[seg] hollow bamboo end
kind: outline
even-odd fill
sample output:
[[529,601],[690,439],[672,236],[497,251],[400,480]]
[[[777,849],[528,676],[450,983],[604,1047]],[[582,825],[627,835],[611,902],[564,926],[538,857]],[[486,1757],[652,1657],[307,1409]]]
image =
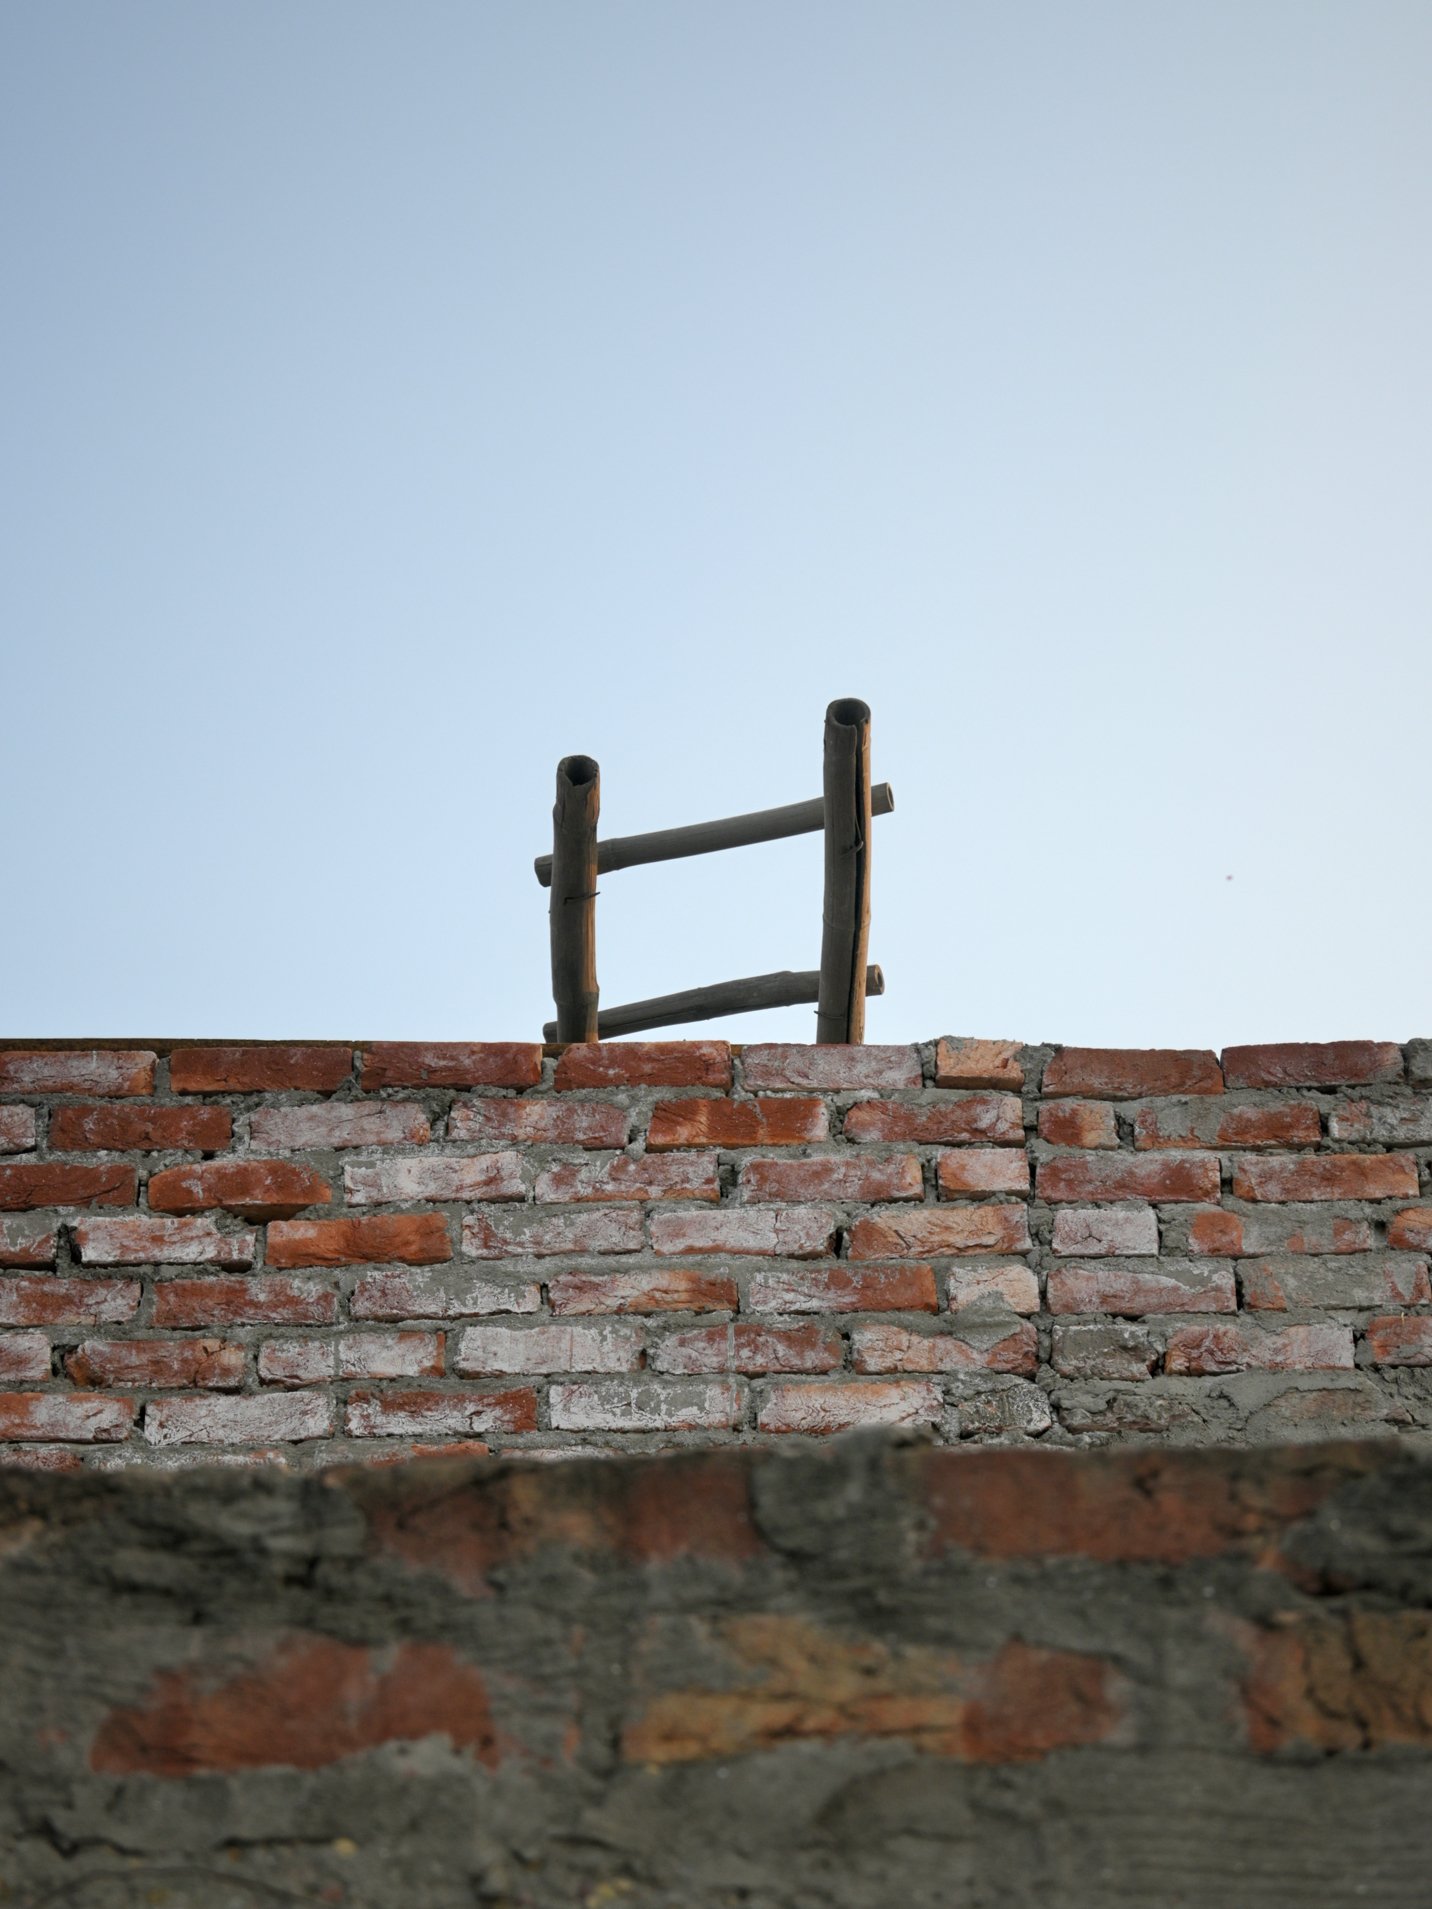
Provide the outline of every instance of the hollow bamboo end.
[[584,787],[599,780],[599,764],[593,759],[583,755],[575,755],[560,759],[557,772],[559,782],[565,781],[571,787]]
[[827,721],[845,727],[859,727],[870,722],[871,714],[869,706],[858,698],[843,698],[832,702],[827,709]]

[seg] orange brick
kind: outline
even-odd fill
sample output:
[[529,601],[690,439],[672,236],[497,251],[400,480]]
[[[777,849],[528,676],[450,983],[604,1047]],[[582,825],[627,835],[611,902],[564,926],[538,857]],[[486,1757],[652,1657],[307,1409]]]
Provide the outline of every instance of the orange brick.
[[1059,1154],[1041,1163],[1036,1174],[1039,1194],[1051,1202],[1142,1200],[1170,1203],[1218,1201],[1220,1190],[1219,1162],[1216,1157],[1190,1154],[1096,1155]]
[[1027,1319],[971,1329],[966,1335],[958,1329],[922,1332],[891,1322],[860,1323],[852,1328],[852,1362],[855,1371],[865,1373],[934,1373],[986,1371],[1029,1377],[1036,1372],[1038,1361],[1038,1333]]
[[1027,1251],[1031,1248],[1025,1207],[1002,1204],[952,1207],[885,1208],[857,1220],[850,1231],[850,1258],[858,1260],[903,1257],[924,1258]]
[[567,1047],[558,1061],[555,1083],[558,1090],[609,1087],[730,1087],[732,1077],[730,1044],[718,1041],[658,1042],[584,1043]]
[[1068,1047],[1061,1050],[1050,1060],[1043,1077],[1043,1091],[1046,1096],[1079,1095],[1098,1098],[1140,1098],[1153,1095],[1222,1094],[1225,1083],[1216,1058],[1210,1051],[1093,1049]]
[[174,1049],[170,1055],[170,1083],[176,1093],[258,1093],[294,1090],[332,1092],[349,1080],[352,1073],[352,1048],[338,1045],[271,1045],[193,1047]]
[[331,1266],[365,1263],[396,1262],[406,1264],[429,1264],[447,1261],[452,1255],[446,1221],[438,1214],[374,1216],[331,1220],[274,1222],[268,1229],[267,1263],[280,1268]]
[[0,1094],[88,1094],[114,1097],[152,1094],[157,1056],[150,1051],[95,1050],[36,1050],[0,1049]]
[[740,1190],[745,1201],[755,1204],[818,1201],[865,1203],[874,1201],[917,1200],[922,1197],[923,1181],[919,1159],[911,1154],[878,1157],[844,1155],[809,1158],[752,1159],[742,1164],[740,1171]]
[[1037,1129],[1041,1138],[1053,1145],[1085,1149],[1116,1148],[1119,1142],[1115,1112],[1108,1102],[1067,1100],[1040,1107]]
[[1387,1316],[1369,1320],[1365,1330],[1365,1338],[1370,1358],[1375,1365],[1412,1366],[1432,1366],[1432,1315],[1413,1316]]
[[356,1391],[351,1394],[346,1414],[346,1430],[353,1437],[448,1437],[499,1432],[518,1433],[537,1430],[537,1398],[530,1386],[480,1390],[469,1386],[458,1392],[424,1391]]
[[1284,1043],[1234,1047],[1224,1050],[1223,1065],[1228,1086],[1253,1088],[1310,1087],[1369,1084],[1380,1081],[1400,1081],[1404,1076],[1401,1050],[1396,1044],[1359,1041],[1321,1043]]
[[752,1274],[747,1304],[750,1311],[781,1313],[875,1311],[935,1311],[938,1304],[933,1270],[929,1265],[904,1262],[891,1265],[857,1264],[845,1260],[823,1265],[763,1265]]
[[153,1323],[158,1327],[177,1328],[256,1324],[321,1325],[333,1323],[337,1315],[337,1297],[327,1281],[284,1278],[272,1274],[247,1277],[218,1277],[164,1281],[155,1286]]
[[1361,1200],[1416,1197],[1418,1190],[1417,1162],[1407,1154],[1369,1155],[1269,1156],[1235,1161],[1233,1187],[1235,1198],[1258,1202]]
[[1351,1369],[1354,1365],[1352,1329],[1331,1323],[1293,1325],[1269,1331],[1241,1320],[1171,1329],[1165,1353],[1165,1371],[1170,1374],[1209,1375],[1246,1370],[1306,1370]]
[[1205,1209],[1190,1216],[1189,1250],[1196,1255],[1240,1257],[1271,1253],[1347,1254],[1371,1251],[1375,1243],[1371,1226],[1364,1220],[1322,1214],[1306,1215],[1270,1211],[1252,1214],[1238,1214],[1220,1209]]
[[0,1393],[0,1440],[40,1440],[70,1443],[116,1442],[126,1438],[135,1420],[135,1401],[127,1398],[103,1398],[85,1394],[41,1393]]
[[1142,1106],[1135,1116],[1135,1145],[1141,1149],[1182,1149],[1317,1145],[1321,1139],[1321,1121],[1317,1107],[1307,1102],[1290,1102],[1267,1106],[1228,1107],[1207,1103]]
[[55,1265],[58,1251],[58,1228],[54,1225],[32,1217],[12,1218],[0,1216],[0,1267],[36,1268]]
[[824,1103],[816,1098],[793,1098],[738,1101],[727,1099],[692,1099],[658,1102],[652,1112],[647,1144],[652,1151],[691,1147],[738,1148],[803,1144],[826,1140],[828,1129]]
[[143,1290],[139,1280],[106,1280],[45,1277],[15,1277],[0,1279],[0,1326],[91,1325],[122,1323],[132,1319],[138,1309]]
[[152,1176],[148,1186],[149,1206],[157,1212],[190,1214],[218,1208],[255,1220],[283,1219],[311,1206],[328,1204],[332,1197],[331,1187],[317,1172],[298,1164],[274,1160],[228,1159],[166,1169]]
[[366,1092],[391,1087],[493,1087],[520,1088],[538,1085],[541,1078],[541,1047],[531,1043],[375,1043],[362,1050],[362,1086]]
[[1021,1043],[1011,1041],[943,1038],[937,1042],[935,1066],[936,1085],[943,1087],[985,1087],[1006,1088],[1018,1093],[1024,1082],[1024,1071],[1018,1059]]
[[991,1149],[970,1147],[941,1154],[938,1167],[938,1186],[942,1197],[957,1197],[962,1195],[1004,1193],[1027,1193],[1029,1189],[1029,1167],[1025,1152],[997,1148]]
[[1432,1208],[1407,1208],[1394,1216],[1388,1226],[1387,1242],[1390,1247],[1419,1251],[1432,1251]]
[[1023,1109],[1019,1098],[1009,1094],[984,1093],[952,1096],[926,1103],[866,1101],[855,1105],[845,1115],[844,1136],[851,1141],[947,1145],[967,1142],[1024,1145]]
[[218,1151],[230,1145],[232,1126],[230,1113],[221,1107],[125,1104],[64,1105],[54,1109],[50,1124],[50,1147],[56,1151],[107,1150],[115,1151],[168,1150]]
[[134,1168],[118,1165],[97,1166],[26,1162],[0,1165],[0,1210],[15,1211],[47,1206],[132,1206],[137,1202],[138,1182]]
[[86,1341],[64,1357],[65,1374],[78,1386],[105,1387],[237,1389],[244,1377],[244,1347],[214,1339]]
[[548,1283],[552,1313],[559,1315],[642,1313],[656,1311],[735,1311],[739,1302],[735,1277],[723,1271],[683,1266],[663,1266],[655,1268],[615,1272],[584,1271],[553,1276]]

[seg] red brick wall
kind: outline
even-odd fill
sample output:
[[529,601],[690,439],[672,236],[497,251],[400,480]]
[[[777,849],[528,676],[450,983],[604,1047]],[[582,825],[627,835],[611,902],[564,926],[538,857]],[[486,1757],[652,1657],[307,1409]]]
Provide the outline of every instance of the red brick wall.
[[1199,1052],[1078,1050],[944,1039],[924,1046],[828,1049],[689,1041],[550,1050],[517,1043],[0,1048],[0,1435],[12,1460],[40,1466],[390,1456],[418,1449],[539,1451],[742,1441],[876,1422],[928,1427],[939,1440],[1167,1438],[1226,1442],[1432,1426],[1432,1043],[1348,1042]]

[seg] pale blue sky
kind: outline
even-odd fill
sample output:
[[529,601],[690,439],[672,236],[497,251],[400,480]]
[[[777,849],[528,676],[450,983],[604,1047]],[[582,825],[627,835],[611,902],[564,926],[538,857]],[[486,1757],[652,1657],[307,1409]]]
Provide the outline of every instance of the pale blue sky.
[[[556,757],[598,756],[612,834],[818,794],[823,707],[853,693],[874,707],[875,773],[895,784],[898,812],[877,825],[873,951],[889,977],[871,1040],[952,1032],[1086,1043],[1185,1044],[1430,1032],[1432,673],[1432,9],[1422,0],[985,3],[324,0],[4,0],[0,7],[0,737],[0,1035],[533,1037],[549,1013],[545,901],[529,862],[546,845]],[[818,960],[821,852],[816,838],[605,877],[598,924],[604,1001]],[[734,1038],[811,1038],[810,1009],[719,1023]]]

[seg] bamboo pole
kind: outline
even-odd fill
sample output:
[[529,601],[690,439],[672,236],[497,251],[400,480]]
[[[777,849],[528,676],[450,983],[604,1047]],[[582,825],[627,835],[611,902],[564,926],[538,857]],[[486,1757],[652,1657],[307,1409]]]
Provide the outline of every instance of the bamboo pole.
[[865,703],[853,698],[834,701],[827,710],[824,738],[825,871],[822,944],[816,1039],[819,1044],[862,1043],[864,1036],[867,955],[870,907],[870,709]]
[[569,756],[558,763],[554,811],[550,928],[552,987],[560,1039],[569,1042],[591,1042],[598,1038],[598,990],[595,943],[595,904],[597,884],[597,832],[600,786],[599,764],[585,756]]
[[[604,840],[598,844],[598,870],[602,874],[637,865],[686,857],[765,842],[824,829],[824,797],[698,824]],[[882,782],[871,789],[871,815],[890,814],[895,807],[891,785]],[[534,869],[540,885],[550,886],[552,875],[552,857],[546,854],[534,857]]]
[[[603,1040],[650,1029],[709,1019],[731,1014],[817,1001],[819,984],[818,970],[779,972],[695,988],[602,1011],[598,1019],[598,1038]],[[866,970],[866,993],[873,995],[884,994],[884,980],[882,970],[872,963]],[[545,1024],[542,1036],[548,1042],[559,1039],[556,1022]]]

